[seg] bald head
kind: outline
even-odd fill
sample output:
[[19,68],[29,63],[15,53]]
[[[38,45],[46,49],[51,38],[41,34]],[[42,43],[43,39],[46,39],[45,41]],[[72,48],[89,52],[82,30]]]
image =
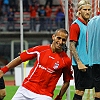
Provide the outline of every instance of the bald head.
[[62,32],[68,35],[68,33],[65,29],[61,28],[59,30],[58,28],[55,32],[55,35],[60,32]]

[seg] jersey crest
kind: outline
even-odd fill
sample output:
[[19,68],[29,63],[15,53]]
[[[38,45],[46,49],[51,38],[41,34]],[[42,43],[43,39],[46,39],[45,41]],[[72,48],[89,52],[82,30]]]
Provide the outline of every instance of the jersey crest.
[[56,69],[58,69],[59,63],[58,61],[57,63],[55,63],[53,68]]

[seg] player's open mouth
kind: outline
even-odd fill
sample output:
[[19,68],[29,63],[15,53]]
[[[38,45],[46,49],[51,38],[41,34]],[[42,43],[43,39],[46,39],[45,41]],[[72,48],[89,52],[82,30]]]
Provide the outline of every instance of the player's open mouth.
[[61,45],[57,44],[57,48],[61,49],[63,47]]

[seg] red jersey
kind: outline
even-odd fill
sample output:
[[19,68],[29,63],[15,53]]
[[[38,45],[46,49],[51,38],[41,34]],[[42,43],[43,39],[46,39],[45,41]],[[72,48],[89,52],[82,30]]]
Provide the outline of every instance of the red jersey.
[[100,15],[100,10],[98,13],[97,11],[97,15]]
[[[70,42],[72,40],[77,42],[79,37],[80,32],[80,28],[78,24],[76,23],[75,23],[71,25],[70,28]],[[78,19],[78,20],[85,24],[88,24],[79,18]]]
[[31,18],[35,18],[37,13],[35,7],[30,6],[30,16]]
[[70,81],[70,79],[72,79],[71,65],[71,61],[69,57],[67,56],[65,52],[55,53],[52,52],[50,45],[46,45],[48,46],[38,46],[28,49],[27,51],[20,54],[20,57],[23,62],[29,60],[34,59],[32,58],[37,58],[35,63],[28,76],[28,77],[25,78],[22,85],[24,87],[31,91],[36,93],[39,94],[50,96],[52,97],[53,96],[53,92],[60,77],[63,72],[63,81],[66,82]]
[[45,9],[46,13],[46,17],[51,17],[52,9],[51,8],[47,8]]

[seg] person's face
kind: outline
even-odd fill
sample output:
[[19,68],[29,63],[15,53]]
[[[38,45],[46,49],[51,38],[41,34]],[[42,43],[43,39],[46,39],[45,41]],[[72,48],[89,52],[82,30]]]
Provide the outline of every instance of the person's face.
[[79,10],[80,16],[80,17],[86,21],[87,19],[88,21],[91,15],[91,6],[89,5],[83,5],[81,9]]
[[57,33],[52,36],[53,41],[52,46],[53,44],[53,48],[55,52],[61,52],[62,51],[62,47],[65,43],[66,45],[66,43],[68,36],[68,35],[64,33],[59,31],[58,33]]

